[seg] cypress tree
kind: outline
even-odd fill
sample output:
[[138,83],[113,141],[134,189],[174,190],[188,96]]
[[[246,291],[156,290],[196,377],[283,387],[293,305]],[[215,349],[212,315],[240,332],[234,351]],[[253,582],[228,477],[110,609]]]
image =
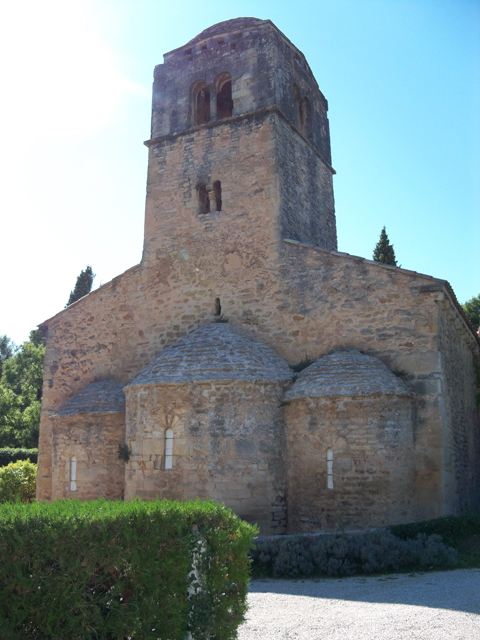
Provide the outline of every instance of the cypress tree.
[[375,247],[373,254],[373,260],[382,263],[397,266],[397,262],[395,257],[395,253],[393,247],[390,243],[387,235],[385,225],[381,232],[379,240]]
[[67,307],[81,298],[90,293],[93,283],[95,276],[90,265],[88,265],[85,270],[82,270],[78,277],[73,291],[71,291],[69,299],[65,307]]

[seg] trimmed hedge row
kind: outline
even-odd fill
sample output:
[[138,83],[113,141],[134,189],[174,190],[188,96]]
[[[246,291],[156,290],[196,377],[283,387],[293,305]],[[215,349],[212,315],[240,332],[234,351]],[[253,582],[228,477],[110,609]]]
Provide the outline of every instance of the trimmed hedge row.
[[447,516],[426,521],[401,525],[394,525],[387,528],[396,536],[403,539],[416,537],[419,534],[432,535],[434,534],[442,536],[445,543],[452,546],[456,546],[458,541],[466,537],[480,534],[480,512],[467,512],[458,516]]
[[235,639],[237,626],[244,620],[249,573],[248,551],[258,530],[220,505],[209,501],[181,502],[117,502],[101,501],[83,502],[70,500],[50,503],[6,504],[0,506],[0,623],[3,640],[70,640],[183,639],[189,631],[195,640]]
[[253,574],[257,576],[292,577],[315,575],[348,576],[358,573],[364,574],[424,568],[452,568],[458,563],[458,555],[455,549],[446,546],[439,535],[431,535],[419,534],[417,538],[404,540],[385,530],[379,530],[363,534],[353,535],[338,534],[315,536],[291,536],[284,538],[269,538],[257,540],[255,549],[251,553]]
[[0,448],[0,467],[8,466],[8,464],[22,460],[29,460],[33,463],[37,464],[38,454],[38,448],[31,449],[13,448]]

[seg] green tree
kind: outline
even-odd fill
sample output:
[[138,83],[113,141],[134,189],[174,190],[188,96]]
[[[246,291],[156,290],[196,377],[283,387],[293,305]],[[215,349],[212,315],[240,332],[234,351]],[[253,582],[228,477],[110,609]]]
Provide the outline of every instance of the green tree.
[[71,291],[70,296],[65,308],[90,293],[92,287],[95,274],[93,274],[92,268],[89,264],[84,271],[83,269],[77,278],[77,280],[73,291]]
[[30,332],[29,337],[29,341],[33,343],[36,347],[43,345],[44,347],[46,341],[44,337],[42,337],[41,330],[39,329],[35,329]]
[[480,292],[477,297],[473,297],[462,305],[465,312],[470,321],[476,330],[478,330],[480,325]]
[[7,502],[14,502],[18,499],[24,502],[33,502],[35,498],[36,483],[37,465],[32,463],[28,460],[12,463],[0,469],[0,503]]
[[380,233],[380,238],[375,247],[373,254],[373,260],[382,263],[397,266],[397,262],[395,257],[395,253],[392,245],[391,245],[387,235],[385,225]]
[[15,343],[9,338],[5,335],[0,336],[0,378],[1,378],[3,366],[3,363],[14,355],[17,349]]
[[[36,344],[32,341],[27,341],[20,348],[17,353],[4,362],[2,376],[0,380],[0,447],[18,447],[33,448],[38,446],[38,438],[42,391],[45,347],[42,343]],[[36,337],[36,333],[32,332],[31,337]]]

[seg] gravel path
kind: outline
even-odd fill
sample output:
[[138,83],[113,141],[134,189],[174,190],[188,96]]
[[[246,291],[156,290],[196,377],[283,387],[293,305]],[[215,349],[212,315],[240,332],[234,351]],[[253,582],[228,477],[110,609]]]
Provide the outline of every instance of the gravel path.
[[248,598],[249,608],[246,621],[239,629],[237,640],[480,640],[480,569],[456,570],[456,571],[331,579],[279,580],[269,579],[252,581]]

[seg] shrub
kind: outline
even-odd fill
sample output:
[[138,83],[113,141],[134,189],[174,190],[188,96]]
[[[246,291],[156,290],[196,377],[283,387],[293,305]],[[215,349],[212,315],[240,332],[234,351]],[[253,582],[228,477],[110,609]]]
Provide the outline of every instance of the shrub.
[[421,522],[390,526],[389,529],[394,535],[403,539],[411,538],[415,537],[419,534],[431,535],[433,534],[440,535],[446,543],[452,546],[456,546],[457,542],[466,537],[480,534],[480,513],[473,513],[468,511],[460,516],[448,516]]
[[27,460],[19,461],[0,468],[0,503],[11,502],[18,500],[25,502],[31,502],[35,499],[36,485],[37,465]]
[[4,504],[0,509],[0,624],[4,640],[84,640],[169,639],[184,638],[189,631],[196,640],[233,639],[245,613],[249,571],[248,550],[258,529],[242,521],[229,510],[212,502],[119,502],[95,501],[82,503],[70,500],[50,503]]
[[440,535],[431,535],[419,534],[416,539],[403,540],[386,530],[381,530],[359,535],[349,536],[337,534],[320,536],[293,536],[286,538],[269,538],[257,541],[255,549],[251,552],[254,573],[258,575],[273,575],[273,577],[293,577],[320,574],[331,576],[346,576],[359,573],[363,574],[424,568],[445,568],[455,566],[458,561],[457,552],[443,543]]
[[0,467],[4,467],[13,462],[16,462],[20,460],[29,460],[33,463],[37,464],[38,454],[38,449],[7,448],[0,448]]

